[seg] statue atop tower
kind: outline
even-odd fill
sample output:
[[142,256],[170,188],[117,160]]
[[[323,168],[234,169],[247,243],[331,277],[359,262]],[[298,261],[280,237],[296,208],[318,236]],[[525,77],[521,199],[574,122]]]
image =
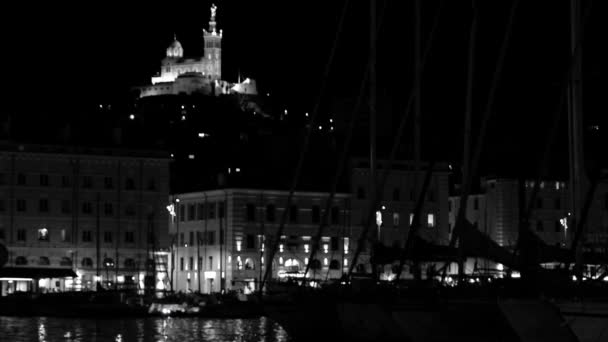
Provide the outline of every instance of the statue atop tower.
[[214,4],[212,4],[210,8],[211,16],[210,14],[209,28],[212,35],[216,35],[217,34],[216,29],[216,16],[217,6]]

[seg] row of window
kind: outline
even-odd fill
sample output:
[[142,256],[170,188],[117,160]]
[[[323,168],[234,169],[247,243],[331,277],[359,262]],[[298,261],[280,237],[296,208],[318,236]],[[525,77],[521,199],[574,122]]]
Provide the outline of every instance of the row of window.
[[[198,232],[190,231],[188,235],[189,239],[188,241],[185,240],[186,236],[183,232],[179,234],[179,243],[181,246],[185,246],[189,245],[193,246],[198,245],[200,246],[205,245],[211,246],[216,244],[216,231]],[[219,240],[219,244],[224,244],[224,231],[220,229]]]
[[[38,228],[36,237],[37,241],[47,242],[51,241],[51,232],[46,228]],[[66,229],[57,230],[59,234],[58,238],[60,242],[70,242],[71,238],[70,231]],[[90,230],[83,230],[81,233],[81,242],[92,242],[94,239],[94,232]],[[115,235],[113,231],[103,231],[101,234],[101,238],[104,243],[110,243],[114,242],[114,237]],[[20,242],[27,242],[27,229],[17,229],[16,234],[16,240]],[[124,243],[135,243],[135,235],[133,231],[126,231],[124,234]],[[0,229],[0,240],[6,240],[6,235],[4,229]],[[151,235],[148,239],[152,239]]]
[[[543,209],[544,205],[544,203],[543,198],[537,198],[536,201],[535,205],[536,209]],[[554,209],[558,210],[563,208],[562,207],[561,198],[555,198],[554,201]],[[479,207],[479,203],[478,198],[474,198],[473,201],[473,209],[478,211]],[[448,202],[450,213],[452,210],[452,201]],[[608,195],[607,193],[606,206],[608,210]]]
[[[134,259],[128,258],[123,261],[124,268],[133,269],[137,267],[137,264]],[[50,266],[51,264],[50,259],[45,256],[40,256],[35,264],[42,266]],[[106,268],[115,267],[114,259],[105,257],[100,267]],[[15,265],[24,266],[29,264],[28,259],[24,256],[19,256],[15,258]],[[93,259],[86,257],[81,260],[81,266],[85,268],[93,268]],[[72,259],[68,257],[61,257],[59,264],[61,266],[72,266]]]
[[199,203],[183,204],[179,206],[179,211],[178,215],[180,221],[189,221],[211,219],[216,219],[216,211],[217,213],[217,218],[225,218],[225,202],[217,202]]
[[[50,201],[46,198],[42,198],[38,200],[38,212],[46,213],[51,211]],[[60,205],[61,214],[72,214],[72,202],[69,200],[61,200]],[[81,214],[93,214],[94,212],[93,206],[94,206],[93,202],[85,201],[81,203]],[[28,201],[24,199],[16,199],[16,212],[24,212],[28,211]],[[114,216],[114,204],[110,202],[104,202],[102,211],[104,216]],[[124,207],[124,215],[129,216],[136,216],[136,206],[132,204],[129,204]],[[7,206],[4,201],[4,200],[0,199],[0,212],[7,211]]]
[[[391,196],[392,201],[402,201],[401,188],[394,188],[392,194],[392,198]],[[366,199],[367,196],[365,188],[362,186],[358,186],[356,193],[357,199]],[[430,203],[435,201],[435,194],[433,190],[429,190],[427,193],[427,199]],[[416,201],[417,199],[416,191],[412,188],[409,192],[409,201]]]
[[[20,186],[35,185],[46,187],[53,185],[48,174],[38,174],[38,182],[34,182],[33,178],[23,173],[18,173],[16,177],[16,184]],[[81,187],[88,189],[96,187],[93,176],[81,176]],[[71,187],[73,184],[73,178],[68,175],[62,175],[56,184],[62,187]],[[115,182],[113,177],[105,176],[103,179],[103,185],[99,184],[99,188],[103,187],[105,189],[110,190],[115,188]],[[124,184],[124,190],[137,190],[136,181],[132,178],[126,178]],[[144,187],[145,190],[152,191],[158,190],[157,189],[156,179],[148,179]],[[0,172],[0,185],[4,185],[8,183],[6,174]]]
[[[275,222],[277,217],[276,214],[276,208],[274,204],[268,204],[265,209],[265,213],[264,217],[266,222]],[[249,202],[246,206],[246,218],[248,222],[255,222],[257,209],[255,204]],[[331,208],[330,220],[331,224],[340,224],[341,220],[341,210],[337,205]],[[297,205],[291,205],[289,209],[289,223],[297,223],[300,218],[299,209]],[[313,205],[311,208],[311,219],[312,223],[321,223],[321,209],[319,205]]]

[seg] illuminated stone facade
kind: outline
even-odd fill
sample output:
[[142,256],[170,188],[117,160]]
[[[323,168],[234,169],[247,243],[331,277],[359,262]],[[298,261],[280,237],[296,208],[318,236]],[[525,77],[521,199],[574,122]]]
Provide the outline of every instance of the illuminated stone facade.
[[9,259],[5,267],[28,268],[62,268],[73,269],[79,277],[72,279],[46,279],[32,287],[29,281],[0,280],[3,294],[40,287],[50,291],[73,290],[95,290],[97,279],[105,285],[142,289],[146,268],[146,261],[153,257],[153,252],[167,245],[167,222],[166,201],[169,191],[169,160],[162,154],[144,151],[79,149],[56,146],[18,145],[0,145],[0,242],[9,250]]
[[222,30],[217,31],[216,16],[217,8],[214,4],[211,8],[211,15],[209,23],[209,30],[203,29],[204,54],[198,58],[185,58],[183,47],[176,37],[166,51],[166,57],[162,60],[160,72],[157,76],[152,77],[150,85],[139,88],[141,97],[164,95],[191,94],[216,95],[233,93],[258,94],[255,85],[255,81],[247,79],[246,82],[234,84],[222,80]]
[[[289,193],[285,191],[242,189],[226,189],[175,195],[173,199],[175,216],[170,223],[170,233],[173,238],[171,270],[173,287],[177,291],[200,291],[204,293],[233,290],[242,290],[246,293],[257,289],[268,264],[268,253],[274,243],[277,251],[273,261],[272,278],[302,277],[319,224],[328,194],[313,192],[296,192],[289,210],[283,235],[277,240],[277,232]],[[329,223],[321,239],[314,269],[309,271],[308,276],[321,280],[338,278],[348,269],[361,228],[350,226],[350,194],[337,194],[331,207]],[[359,262],[365,263],[367,257],[364,253]]]

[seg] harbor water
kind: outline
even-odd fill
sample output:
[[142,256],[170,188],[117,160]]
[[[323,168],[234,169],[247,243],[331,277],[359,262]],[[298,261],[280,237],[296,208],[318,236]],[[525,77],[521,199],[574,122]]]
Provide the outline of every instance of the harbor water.
[[276,323],[265,317],[253,319],[215,319],[193,318],[136,318],[114,319],[82,319],[51,317],[6,317],[0,316],[0,341],[23,342],[107,342],[162,342],[175,341],[180,342],[203,341],[271,342],[285,342],[290,340],[286,332]]

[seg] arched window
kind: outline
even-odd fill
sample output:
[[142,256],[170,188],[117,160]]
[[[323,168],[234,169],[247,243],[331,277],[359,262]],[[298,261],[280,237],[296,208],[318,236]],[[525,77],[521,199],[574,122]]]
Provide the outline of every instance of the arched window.
[[245,261],[245,269],[248,270],[253,270],[254,268],[254,263],[252,259],[251,258],[247,258]]
[[72,259],[68,257],[62,257],[60,261],[60,266],[72,266]]
[[91,258],[86,257],[82,259],[82,267],[87,268],[91,267],[93,266],[93,262]]
[[135,263],[134,259],[130,258],[126,258],[124,262],[124,268],[131,269],[135,268]]
[[23,256],[18,256],[15,260],[15,265],[27,265],[28,263],[27,259]]
[[114,262],[112,258],[104,258],[103,262],[103,266],[108,268],[110,267],[114,267]]
[[298,266],[300,266],[299,262],[295,259],[291,258],[292,259],[288,259],[284,262],[284,266],[288,269],[286,270],[293,272],[298,272],[300,267]]
[[334,259],[333,261],[332,259],[329,265],[329,268],[335,270],[336,270],[340,269],[340,265],[339,261]]
[[365,273],[365,265],[361,264],[358,264],[356,268],[357,272],[360,273]]
[[48,257],[42,256],[41,256],[38,261],[38,265],[45,266],[46,266],[50,265],[50,261]]
[[317,259],[313,259],[310,263],[310,268],[313,270],[318,270],[322,268],[322,266],[321,261]]

